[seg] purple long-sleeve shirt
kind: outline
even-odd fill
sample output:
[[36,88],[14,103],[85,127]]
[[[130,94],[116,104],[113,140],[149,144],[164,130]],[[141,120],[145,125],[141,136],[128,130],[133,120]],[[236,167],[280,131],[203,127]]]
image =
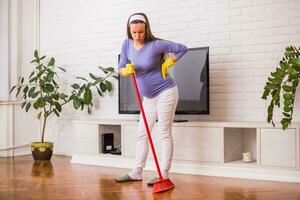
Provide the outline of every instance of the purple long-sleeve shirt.
[[165,90],[175,86],[173,79],[169,76],[165,79],[163,79],[161,69],[161,65],[163,61],[162,54],[165,53],[174,53],[178,61],[188,50],[186,46],[182,44],[169,41],[163,40],[158,39],[144,43],[141,49],[137,50],[133,47],[133,39],[127,39],[123,42],[119,64],[119,68],[124,68],[126,64],[130,62],[134,64],[138,86],[141,94],[142,95],[148,98],[152,98],[156,96]]

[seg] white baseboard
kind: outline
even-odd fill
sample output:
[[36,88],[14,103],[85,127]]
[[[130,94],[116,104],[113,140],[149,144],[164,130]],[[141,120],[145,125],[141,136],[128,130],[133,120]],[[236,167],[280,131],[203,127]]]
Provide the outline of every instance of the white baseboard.
[[5,150],[0,151],[0,157],[13,157],[18,156],[31,155],[31,152],[30,147],[20,147],[14,150],[11,149]]
[[[172,166],[171,173],[176,173],[197,175],[214,176],[249,179],[264,180],[290,182],[300,183],[300,171],[294,170],[270,169],[245,167],[220,165],[198,164],[191,164],[179,163],[173,162]],[[121,156],[115,155],[103,155],[99,156],[89,155],[73,155],[72,158],[71,163],[94,165],[120,168],[121,165],[123,169],[124,168],[129,168],[129,169],[133,167],[133,159],[128,157]],[[148,160],[146,165],[145,170],[151,170],[151,171],[156,169],[153,161]]]

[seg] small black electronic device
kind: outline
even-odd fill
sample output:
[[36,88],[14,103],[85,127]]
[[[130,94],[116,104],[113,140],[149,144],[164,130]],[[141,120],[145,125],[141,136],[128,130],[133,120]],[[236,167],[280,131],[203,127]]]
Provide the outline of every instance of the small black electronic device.
[[114,134],[112,133],[103,133],[102,136],[102,153],[110,153],[113,149],[114,151]]

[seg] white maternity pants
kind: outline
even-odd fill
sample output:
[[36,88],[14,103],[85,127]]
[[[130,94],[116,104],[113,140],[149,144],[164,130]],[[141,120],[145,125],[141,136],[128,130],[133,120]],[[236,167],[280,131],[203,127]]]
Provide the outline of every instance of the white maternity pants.
[[[164,91],[157,96],[153,98],[143,98],[143,104],[148,124],[150,131],[151,131],[157,119],[158,121],[158,127],[159,137],[161,144],[161,170],[170,170],[173,153],[172,125],[173,121],[178,100],[178,90],[177,85],[171,88]],[[145,166],[149,148],[149,144],[143,120],[141,114],[138,129],[137,138],[137,142],[134,168],[144,168]]]

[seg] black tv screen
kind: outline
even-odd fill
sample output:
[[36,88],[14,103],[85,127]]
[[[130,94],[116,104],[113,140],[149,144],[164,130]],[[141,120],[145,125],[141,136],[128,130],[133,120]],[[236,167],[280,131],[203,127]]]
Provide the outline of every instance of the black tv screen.
[[[179,60],[175,64],[172,68],[169,69],[169,73],[175,82],[178,87],[179,92],[179,96],[178,103],[176,110],[176,114],[209,114],[209,47],[200,47],[198,48],[189,48],[188,52]],[[139,114],[139,108],[132,83],[130,77],[123,77],[119,76],[119,88],[118,92],[119,102],[119,114]]]

